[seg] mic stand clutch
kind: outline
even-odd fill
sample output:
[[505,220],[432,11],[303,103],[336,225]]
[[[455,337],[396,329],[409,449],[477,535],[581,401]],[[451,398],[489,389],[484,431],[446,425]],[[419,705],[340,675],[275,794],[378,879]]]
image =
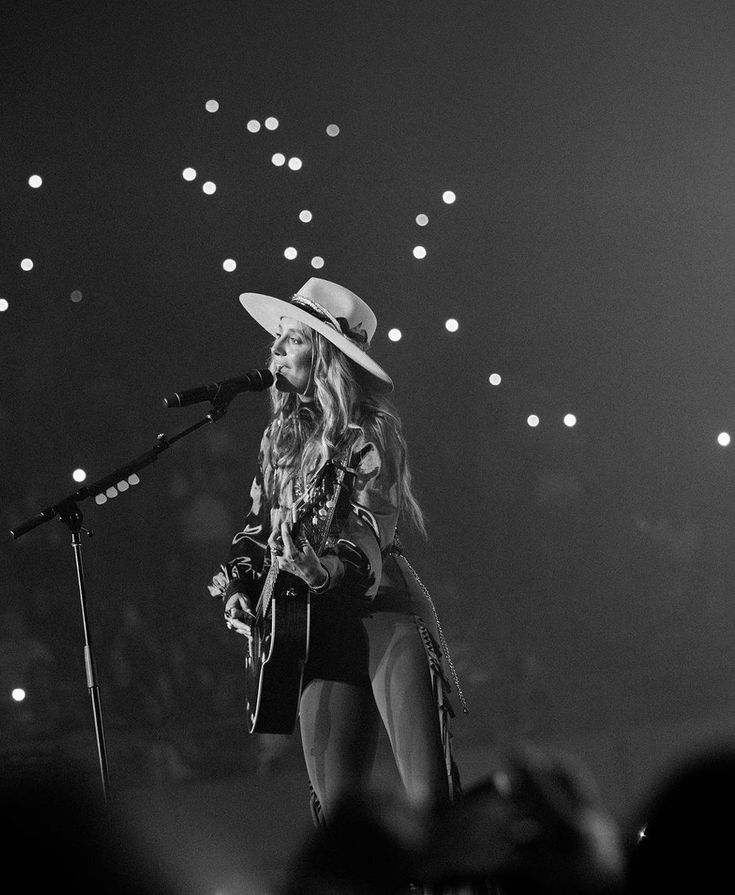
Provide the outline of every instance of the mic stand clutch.
[[214,401],[212,410],[204,418],[169,439],[165,434],[158,434],[155,446],[149,451],[94,483],[78,490],[55,504],[48,507],[10,531],[11,536],[16,539],[36,527],[58,516],[60,520],[70,529],[81,609],[84,640],[84,659],[87,685],[91,698],[100,774],[104,800],[109,801],[109,775],[99,687],[86,609],[86,590],[80,533],[92,536],[93,532],[83,527],[83,517],[78,505],[81,500],[101,495],[129,480],[137,471],[154,462],[160,453],[185,436],[207,424],[216,422],[224,415],[234,394],[229,394]]

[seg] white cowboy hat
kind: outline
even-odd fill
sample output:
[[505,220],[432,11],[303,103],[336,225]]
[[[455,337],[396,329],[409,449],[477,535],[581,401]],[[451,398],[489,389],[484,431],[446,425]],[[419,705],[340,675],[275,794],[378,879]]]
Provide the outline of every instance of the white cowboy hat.
[[341,285],[319,278],[310,278],[289,301],[257,293],[242,293],[239,297],[240,302],[252,317],[272,335],[276,336],[282,317],[294,318],[306,324],[324,336],[371,376],[371,384],[377,391],[388,392],[393,390],[393,382],[386,372],[367,354],[377,327],[377,321],[375,315],[367,304],[355,294]]

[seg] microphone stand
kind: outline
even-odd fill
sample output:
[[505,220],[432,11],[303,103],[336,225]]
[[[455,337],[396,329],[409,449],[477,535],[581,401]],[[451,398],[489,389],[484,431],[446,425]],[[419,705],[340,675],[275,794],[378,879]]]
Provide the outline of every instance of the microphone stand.
[[90,631],[87,620],[85,579],[80,536],[82,532],[91,537],[93,532],[83,527],[83,517],[78,505],[84,499],[94,496],[100,505],[120,490],[126,490],[129,484],[135,484],[139,481],[137,472],[155,461],[162,452],[184,437],[205,425],[218,421],[225,413],[235,393],[225,392],[212,400],[212,410],[203,418],[170,438],[163,434],[158,434],[154,447],[101,479],[78,490],[26,520],[10,531],[12,538],[16,540],[31,530],[57,517],[70,529],[81,610],[84,639],[84,657],[87,687],[91,698],[100,774],[104,801],[109,802],[109,775],[99,687]]

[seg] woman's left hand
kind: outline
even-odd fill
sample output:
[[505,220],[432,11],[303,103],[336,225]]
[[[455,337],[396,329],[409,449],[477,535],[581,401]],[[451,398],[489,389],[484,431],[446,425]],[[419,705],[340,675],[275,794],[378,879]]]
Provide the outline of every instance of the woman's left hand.
[[301,578],[311,587],[317,587],[324,584],[328,576],[328,572],[322,564],[306,537],[293,540],[288,521],[282,521],[280,527],[280,536],[277,528],[273,531],[269,539],[269,545],[273,554],[277,559],[280,570],[284,570]]

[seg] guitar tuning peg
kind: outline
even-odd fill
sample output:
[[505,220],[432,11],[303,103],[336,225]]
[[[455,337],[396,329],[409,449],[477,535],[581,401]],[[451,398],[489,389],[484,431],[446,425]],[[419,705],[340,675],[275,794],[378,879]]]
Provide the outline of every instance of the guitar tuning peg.
[[327,516],[327,512],[326,508],[321,507],[318,511],[318,513],[319,517],[324,518]]
[[334,499],[331,498],[326,501],[326,507],[330,509],[334,507],[335,503]]

